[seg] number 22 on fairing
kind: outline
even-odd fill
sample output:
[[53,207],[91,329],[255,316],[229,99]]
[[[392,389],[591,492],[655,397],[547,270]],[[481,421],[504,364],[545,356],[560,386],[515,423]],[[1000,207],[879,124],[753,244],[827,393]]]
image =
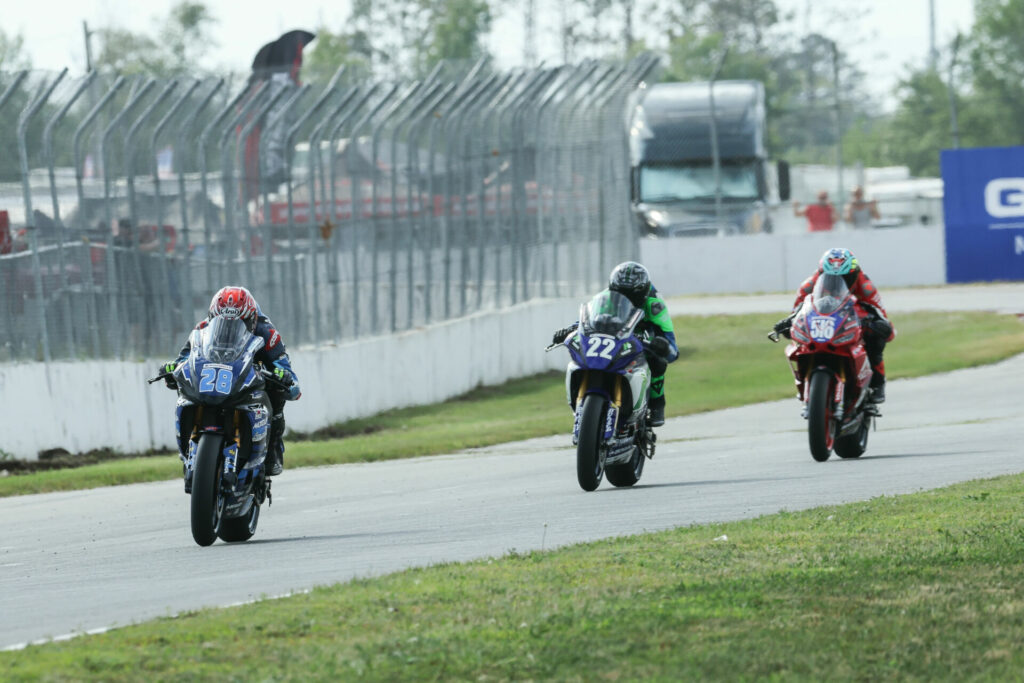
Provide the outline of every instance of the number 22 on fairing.
[[588,340],[589,346],[586,353],[587,357],[599,357],[610,360],[614,357],[611,354],[615,347],[615,340],[607,337],[590,337]]

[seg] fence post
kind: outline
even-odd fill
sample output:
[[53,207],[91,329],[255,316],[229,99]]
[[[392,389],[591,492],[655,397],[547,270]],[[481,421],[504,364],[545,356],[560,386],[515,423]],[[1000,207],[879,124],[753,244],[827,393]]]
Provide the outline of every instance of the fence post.
[[[360,94],[360,87],[354,87],[331,112],[326,119],[331,164],[330,165],[329,198],[332,214],[338,223],[337,235],[334,239],[334,256],[337,275],[332,287],[333,301],[332,309],[336,339],[342,339],[342,322],[341,267],[343,255],[343,244],[342,215],[338,209],[337,190],[337,145],[335,141],[341,130],[362,107],[376,89],[377,85],[373,84],[349,109],[348,105]],[[355,215],[352,203],[352,187],[350,174],[350,191],[349,198],[350,208],[349,229],[354,225]],[[349,138],[349,145],[355,143]]]
[[[320,156],[320,141],[318,135],[311,135],[309,146],[309,174],[307,180],[309,191],[309,211],[308,222],[310,237],[309,251],[312,283],[312,296],[304,300],[313,302],[312,320],[313,324],[313,341],[318,342],[322,341],[317,257],[315,232],[316,224],[316,161]],[[344,66],[340,66],[321,94],[313,104],[288,130],[285,137],[285,162],[288,199],[289,206],[293,203],[292,186],[292,152],[296,137],[302,126],[325,105],[333,93],[344,70]],[[298,92],[281,111],[282,118],[299,100],[306,90]],[[322,129],[322,124],[316,127],[315,131]],[[268,241],[266,248],[270,249],[271,245]],[[290,237],[294,242],[294,233]]]
[[[427,232],[427,223],[425,219],[428,212],[428,206],[432,211],[432,194],[425,202],[422,190],[422,175],[420,171],[419,140],[422,135],[424,124],[428,121],[436,120],[440,113],[437,109],[457,88],[456,84],[450,83],[441,90],[431,101],[426,103],[420,116],[411,126],[407,135],[407,165],[409,169],[409,177],[407,181],[407,224],[409,228],[409,234],[407,254],[407,277],[408,319],[407,329],[411,329],[415,323],[414,315],[415,275],[414,261],[416,254],[414,247],[419,246],[424,266],[424,321],[429,320],[431,276],[431,264],[433,253],[433,238]],[[416,190],[415,199],[419,207],[414,219],[413,179],[415,179]]]
[[[166,286],[167,310],[174,310],[173,294],[175,291],[175,279],[171,277],[171,269],[168,264],[166,236],[164,232],[164,219],[159,170],[159,162],[157,146],[159,137],[200,85],[201,81],[195,80],[174,103],[169,110],[159,121],[151,134],[149,148],[151,152],[152,172],[154,188],[154,198],[156,205],[156,228],[159,245],[160,281]],[[162,315],[157,315],[154,326],[155,334],[154,339],[155,345],[149,349],[160,349],[164,340],[162,327],[164,320]],[[179,198],[180,213],[183,217],[187,211],[183,193]],[[168,333],[173,332],[173,323],[168,319]],[[174,160],[172,151],[172,165]]]
[[41,262],[39,253],[40,245],[38,230],[34,220],[28,162],[27,141],[27,133],[28,125],[48,99],[69,70],[65,67],[54,79],[35,99],[29,101],[18,120],[17,135],[19,158],[21,168],[25,211],[25,223],[30,236],[36,295],[38,306],[39,324],[44,362],[49,363],[51,359],[48,331],[47,327],[48,307],[44,299]]
[[378,333],[379,307],[379,261],[380,233],[378,200],[378,176],[379,148],[380,136],[383,129],[407,101],[412,99],[423,85],[423,81],[417,81],[410,85],[394,104],[388,109],[372,129],[372,156],[371,163],[372,183],[371,222],[373,227],[371,285],[371,333]]
[[[442,213],[442,234],[445,290],[444,295],[444,319],[452,318],[450,294],[452,281],[451,264],[451,236],[453,231],[454,201],[452,184],[455,173],[456,141],[460,142],[459,151],[465,147],[467,137],[463,124],[468,115],[475,114],[478,105],[488,95],[493,92],[498,92],[511,77],[494,74],[484,80],[463,105],[457,108],[445,123],[442,130],[445,140],[445,172],[443,193],[444,199],[444,207]],[[468,258],[464,238],[460,250],[460,272],[459,277],[463,283],[460,299],[463,311],[465,307],[465,265]],[[460,169],[464,175],[458,179],[459,188],[460,224],[465,223],[466,195],[461,190],[465,183],[466,163],[460,163]]]
[[[194,321],[191,257],[191,246],[187,188],[185,178],[187,141],[189,141],[188,135],[202,111],[207,107],[224,83],[224,79],[220,78],[207,92],[193,111],[189,114],[178,128],[175,149],[175,158],[177,162],[178,190],[181,207],[182,231],[183,279],[182,332],[191,329]],[[204,191],[202,198],[204,215],[207,198]]]
[[[399,227],[401,223],[398,199],[399,168],[397,142],[404,127],[416,117],[437,91],[443,87],[441,83],[432,84],[429,77],[414,101],[411,102],[406,111],[398,120],[392,129],[390,153],[391,175],[390,187],[391,217],[389,232],[389,245],[391,252],[390,290],[389,294],[390,302],[390,330],[393,334],[397,329],[398,254],[399,248],[398,239]],[[406,206],[407,224],[411,219],[412,206]],[[407,184],[411,181],[412,169],[408,167],[406,180]],[[409,142],[407,137],[407,152]],[[408,253],[411,259],[411,249]]]
[[118,297],[121,291],[115,257],[115,248],[113,244],[113,215],[111,209],[111,188],[110,184],[111,164],[108,158],[109,141],[114,130],[148,94],[155,84],[155,80],[149,79],[128,101],[122,109],[112,120],[105,129],[101,138],[100,149],[101,162],[103,166],[104,204],[105,230],[109,231],[107,245],[107,264],[106,281],[110,302],[111,321],[109,329],[113,330],[113,353],[116,358],[121,356],[121,326]]
[[60,214],[60,204],[56,185],[55,158],[53,147],[53,131],[81,95],[94,79],[96,72],[91,70],[77,87],[70,98],[48,121],[43,132],[43,144],[49,176],[53,220],[58,230],[58,260],[60,288],[62,302],[61,313],[65,323],[65,331],[71,358],[77,357],[77,345],[75,337],[79,330],[72,320],[71,305],[68,300],[65,246],[67,239],[67,232]]
[[[211,226],[213,219],[209,207],[210,202],[207,178],[207,145],[210,135],[221,127],[224,121],[235,109],[241,105],[244,98],[249,95],[252,99],[258,98],[268,84],[264,81],[251,88],[247,86],[242,88],[236,95],[203,130],[200,135],[198,143],[198,150],[200,166],[200,183],[203,200],[204,240],[204,251],[206,259],[206,288],[211,289],[213,280],[213,265],[212,236]],[[234,125],[227,125],[224,135],[230,132]],[[225,193],[224,204],[228,204],[228,197]],[[224,168],[221,169],[223,191],[223,180]]]
[[[248,252],[251,246],[243,243],[245,239],[239,239],[239,218],[236,214],[236,210],[244,210],[247,167],[245,165],[245,152],[252,130],[291,87],[289,85],[269,94],[262,103],[258,93],[244,104],[222,136],[222,180],[226,220],[226,224],[231,242],[228,266],[229,277],[233,282],[238,280],[236,261],[238,249],[242,249],[242,258],[249,264]],[[241,163],[240,182],[236,182],[234,171],[235,156],[242,155]],[[257,163],[262,157],[257,146]],[[233,147],[236,151],[235,155],[229,154]],[[234,132],[235,136],[234,146],[231,137]],[[249,121],[242,124],[248,115]],[[241,125],[240,133],[235,131]],[[251,281],[251,271],[247,275]]]
[[28,71],[24,70],[17,73],[12,81],[4,91],[0,95],[0,112],[3,108],[22,82],[28,75]]
[[[352,176],[351,184],[352,200],[353,232],[353,248],[352,261],[353,283],[352,291],[354,334],[357,338],[360,333],[360,300],[359,296],[360,286],[359,276],[360,270],[360,262],[359,247],[361,242],[360,227],[363,216],[361,189],[359,182],[355,174],[359,164],[358,139],[357,133],[365,125],[371,122],[376,115],[390,100],[400,87],[396,84],[392,86],[372,108],[360,119],[354,124],[350,136],[347,151],[347,159],[349,171]],[[376,278],[376,261],[371,268]],[[372,313],[372,320],[376,322],[376,313]]]

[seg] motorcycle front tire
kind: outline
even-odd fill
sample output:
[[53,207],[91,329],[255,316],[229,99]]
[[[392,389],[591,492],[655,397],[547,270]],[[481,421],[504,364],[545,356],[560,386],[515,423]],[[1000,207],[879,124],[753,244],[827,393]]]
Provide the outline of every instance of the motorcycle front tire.
[[832,406],[833,399],[832,374],[824,369],[813,372],[809,385],[808,400],[808,434],[810,451],[814,460],[818,462],[824,462],[829,459],[834,445],[836,429],[836,423]]
[[216,539],[223,509],[223,499],[220,492],[222,465],[221,446],[222,438],[220,434],[205,433],[200,436],[194,463],[191,499],[191,527],[193,538],[197,544],[204,547],[213,544]]
[[595,394],[590,394],[584,397],[581,412],[577,450],[577,476],[580,487],[585,491],[593,491],[599,486],[604,474],[603,462],[600,456],[600,446],[603,433],[603,417],[605,413],[605,400],[602,396]]

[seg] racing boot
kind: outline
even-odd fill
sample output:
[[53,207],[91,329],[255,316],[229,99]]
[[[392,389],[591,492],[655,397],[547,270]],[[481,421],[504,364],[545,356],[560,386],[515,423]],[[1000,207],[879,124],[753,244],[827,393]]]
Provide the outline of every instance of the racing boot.
[[649,394],[650,426],[657,427],[664,425],[665,421],[665,409],[666,401],[664,393],[664,375],[652,378]]
[[885,389],[886,379],[884,373],[880,372],[876,370],[873,375],[870,383],[871,393],[869,398],[872,403],[880,404],[885,402]]
[[266,476],[275,476],[280,475],[283,471],[283,458],[284,452],[283,435],[285,427],[285,420],[283,414],[274,415],[271,421],[270,438],[268,449],[266,465]]

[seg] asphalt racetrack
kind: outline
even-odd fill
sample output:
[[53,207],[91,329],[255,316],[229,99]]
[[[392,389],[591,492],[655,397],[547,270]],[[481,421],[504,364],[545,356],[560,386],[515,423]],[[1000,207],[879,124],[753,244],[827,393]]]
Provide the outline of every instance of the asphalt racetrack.
[[[660,429],[658,450],[636,488],[615,489],[605,482],[595,493],[583,493],[576,484],[574,454],[568,434],[453,455],[287,471],[274,482],[274,506],[264,509],[257,534],[249,543],[196,547],[189,530],[189,502],[178,481],[0,499],[0,650],[37,640],[112,627],[208,606],[225,605],[420,565],[477,558],[679,526],[729,520],[938,487],[959,481],[1024,471],[1024,400],[1024,355],[992,366],[891,383],[877,431],[871,434],[867,454],[859,460],[812,462],[798,402],[794,399],[674,419]],[[1006,307],[970,287],[994,311],[1024,305],[1021,288],[1009,288]]]

